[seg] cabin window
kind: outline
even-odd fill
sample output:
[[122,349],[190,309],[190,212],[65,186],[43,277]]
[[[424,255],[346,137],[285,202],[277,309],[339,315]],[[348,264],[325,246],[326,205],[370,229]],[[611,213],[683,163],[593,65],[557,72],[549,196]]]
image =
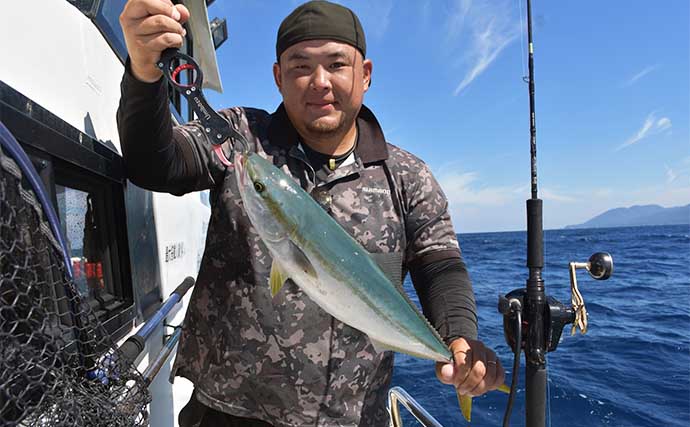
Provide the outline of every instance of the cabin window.
[[112,294],[112,284],[110,280],[106,281],[103,269],[103,237],[97,219],[96,204],[92,193],[57,185],[56,190],[57,203],[61,226],[71,257],[75,284],[81,296],[92,301],[108,291]]
[[[126,244],[121,237],[126,227],[122,186],[91,173],[87,170],[59,161],[53,161],[54,178],[51,184],[62,229],[70,254],[75,285],[82,298],[87,301],[99,318],[107,325],[109,320],[119,317],[133,305],[133,298],[128,265]],[[112,333],[122,325],[117,320],[110,331]]]
[[112,258],[111,238],[104,211],[107,207],[107,202],[95,188],[90,189],[84,188],[80,189],[59,185],[55,185],[59,218],[71,258],[74,282],[79,293],[91,306],[99,318],[108,318],[120,311],[126,306],[126,297],[116,284]]
[[[101,143],[81,134],[81,140],[88,144],[80,145],[60,135],[74,133],[73,129],[63,123],[53,122],[54,130],[28,120],[19,122],[7,121],[14,129],[32,129],[31,138],[17,137],[39,173],[48,197],[52,200],[70,255],[75,286],[81,297],[91,308],[113,339],[118,340],[131,329],[135,316],[134,297],[130,267],[123,185],[120,179],[121,167],[114,164],[119,158],[110,154],[107,148],[100,148]],[[70,313],[73,308],[66,302],[64,290],[58,285],[52,292],[63,322],[70,325]],[[94,151],[83,148],[92,145]],[[107,156],[95,155],[97,151]]]

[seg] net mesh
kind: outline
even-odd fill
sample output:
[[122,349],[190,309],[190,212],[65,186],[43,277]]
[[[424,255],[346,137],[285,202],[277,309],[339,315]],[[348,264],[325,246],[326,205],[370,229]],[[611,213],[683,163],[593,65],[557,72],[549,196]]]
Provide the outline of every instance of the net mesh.
[[134,426],[147,425],[146,407],[150,397],[145,381],[131,363],[123,358],[88,304],[81,299],[73,282],[68,279],[60,247],[53,235],[34,194],[28,187],[17,164],[0,149],[0,426]]

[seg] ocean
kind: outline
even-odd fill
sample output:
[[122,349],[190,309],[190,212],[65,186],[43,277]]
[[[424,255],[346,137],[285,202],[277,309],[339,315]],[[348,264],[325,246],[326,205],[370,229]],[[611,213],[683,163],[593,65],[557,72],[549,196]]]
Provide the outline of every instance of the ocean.
[[[596,281],[584,270],[578,270],[578,284],[589,314],[588,334],[570,336],[570,324],[565,327],[559,347],[547,357],[548,377],[547,426],[690,426],[690,227],[683,225],[570,230],[550,230],[545,232],[545,266],[543,272],[547,294],[566,304],[570,304],[568,265],[570,261],[586,262],[593,252],[610,252],[614,261],[614,274],[606,281]],[[497,311],[497,296],[524,286],[527,277],[525,232],[466,233],[458,236],[473,283],[478,310],[480,339],[496,351],[505,369],[508,385],[512,374],[513,355],[503,337],[502,317]],[[392,385],[402,387],[445,427],[465,425],[452,387],[439,383],[435,376],[434,363],[397,353]],[[472,426],[497,426],[502,424],[508,395],[492,392],[474,399]],[[522,354],[518,390],[511,417],[511,426],[525,426],[524,358]],[[420,425],[403,408],[405,427]],[[405,283],[406,290],[418,304],[409,276]]]

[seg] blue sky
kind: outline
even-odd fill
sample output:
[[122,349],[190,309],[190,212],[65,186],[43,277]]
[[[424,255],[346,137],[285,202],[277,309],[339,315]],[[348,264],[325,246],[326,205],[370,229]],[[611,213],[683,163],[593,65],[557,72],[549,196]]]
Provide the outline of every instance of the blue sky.
[[[611,208],[653,203],[669,207],[690,203],[689,61],[690,51],[689,8],[687,0],[650,1],[535,1],[533,5],[539,193],[544,202],[544,227],[550,229],[584,221]],[[521,78],[527,74],[525,14],[523,0],[438,0],[418,1],[341,1],[359,15],[367,36],[368,56],[374,63],[372,86],[364,102],[375,112],[389,141],[421,157],[429,164],[448,197],[457,232],[521,230],[525,228],[525,201],[529,196],[529,110],[527,86]],[[216,108],[234,105],[253,106],[273,111],[281,100],[272,78],[276,31],[282,19],[300,2],[272,0],[218,0],[209,8],[209,17],[225,17],[228,22],[229,39],[217,52],[225,93],[207,92],[209,100]]]

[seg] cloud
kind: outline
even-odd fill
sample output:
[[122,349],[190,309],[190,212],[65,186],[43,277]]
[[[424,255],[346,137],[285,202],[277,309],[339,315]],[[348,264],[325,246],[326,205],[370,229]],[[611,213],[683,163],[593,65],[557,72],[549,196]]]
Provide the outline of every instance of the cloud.
[[663,165],[665,166],[666,174],[666,183],[669,184],[673,182],[677,179],[678,175],[674,172],[674,170],[669,167],[667,166],[669,165]]
[[681,159],[675,162],[670,166],[666,164],[664,166],[665,170],[666,182],[670,187],[670,184],[681,185],[688,183],[690,183],[690,156]]
[[690,203],[690,182],[679,182],[677,180],[671,185],[667,184],[663,185],[651,186],[638,189],[625,194],[627,203],[620,203],[619,206],[626,206],[646,204],[658,204],[667,207],[680,206],[685,205]]
[[525,201],[529,196],[529,185],[516,185],[486,186],[478,172],[456,172],[449,168],[452,162],[438,169],[436,175],[441,186],[448,199],[450,212],[455,227],[458,232],[497,231],[518,230],[524,228],[525,220]]
[[[525,201],[531,197],[529,183],[522,182],[515,184],[487,186],[478,172],[457,172],[458,168],[454,167],[455,163],[451,162],[438,168],[436,175],[441,186],[448,199],[450,212],[454,223],[461,232],[497,230],[517,230],[525,228]],[[551,188],[540,188],[539,197],[545,202],[545,206],[560,206],[566,212],[570,213],[577,210],[572,208],[590,197],[589,193],[585,196],[574,191],[567,195]],[[557,216],[549,217],[549,225],[558,221]]]
[[524,207],[525,191],[520,194],[516,191],[517,186],[500,186],[490,187],[482,185],[479,174],[474,172],[459,173],[455,172],[437,174],[440,185],[448,198],[450,214],[457,232],[495,231],[516,230],[524,227]]
[[[656,183],[641,187],[628,185],[584,187],[540,187],[539,196],[544,202],[543,220],[545,229],[556,229],[571,224],[579,224],[609,209],[634,205],[657,204],[668,207],[684,205],[690,203],[690,181],[687,170],[682,165],[685,159],[681,159],[676,163],[670,163],[666,168],[666,180],[660,180]],[[487,185],[485,180],[479,172],[458,172],[458,168],[451,168],[452,162],[434,171],[449,201],[449,211],[457,231],[462,233],[467,232],[524,230],[526,226],[526,214],[525,201],[530,198],[529,185],[524,183],[493,186]]]
[[473,1],[469,0],[457,0],[447,19],[447,32],[449,40],[456,43],[461,42],[456,48],[464,53],[464,75],[454,91],[454,95],[458,95],[489,67],[506,47],[520,35],[519,21],[511,14],[514,9],[508,2],[501,2],[494,0]]
[[663,117],[657,121],[657,127],[659,132],[662,132],[671,128],[672,126],[670,119]]
[[658,65],[653,65],[647,67],[641,71],[631,77],[622,84],[623,87],[627,87],[632,85],[638,81],[640,79],[658,68]]
[[648,137],[659,134],[671,129],[672,125],[671,121],[668,117],[663,117],[657,120],[654,111],[647,116],[641,128],[631,137],[625,142],[616,148],[617,151],[629,146],[635,144]]
[[472,4],[472,0],[458,0],[454,9],[450,11],[448,15],[446,37],[450,40],[456,40],[461,34],[464,27],[465,20],[470,10]]
[[495,206],[500,206],[516,198],[515,186],[481,187],[479,181],[477,172],[468,172],[466,173],[451,173],[439,176],[439,181],[448,198],[451,205],[473,205],[479,207]]
[[609,188],[599,188],[591,191],[589,191],[589,194],[596,198],[605,199],[611,198],[611,197],[615,195],[615,193],[613,189]]
[[542,188],[539,193],[540,193],[539,197],[545,201],[554,201],[559,202],[570,203],[577,202],[578,199],[567,195],[559,194],[552,190],[547,188]]

